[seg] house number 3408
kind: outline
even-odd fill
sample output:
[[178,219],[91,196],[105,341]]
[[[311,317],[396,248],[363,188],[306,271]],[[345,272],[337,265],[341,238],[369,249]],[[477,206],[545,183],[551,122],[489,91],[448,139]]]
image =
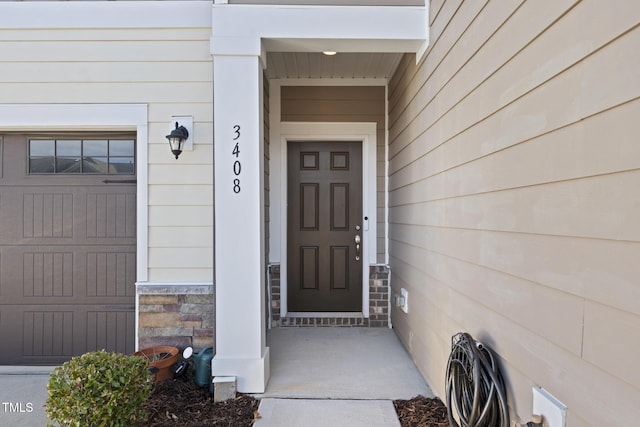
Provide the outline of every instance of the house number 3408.
[[232,152],[232,156],[234,156],[235,160],[233,164],[233,172],[236,177],[233,181],[233,191],[237,194],[241,192],[240,180],[241,168],[241,162],[239,157],[240,151],[240,145],[239,147],[241,132],[240,133],[241,127],[238,125],[233,125],[233,141],[236,141]]

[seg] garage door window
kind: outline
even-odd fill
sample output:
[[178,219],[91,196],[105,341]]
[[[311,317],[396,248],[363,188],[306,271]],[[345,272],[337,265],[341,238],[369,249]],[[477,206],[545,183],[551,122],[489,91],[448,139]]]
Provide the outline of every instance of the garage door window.
[[108,174],[131,175],[135,173],[135,141],[130,139],[30,139],[29,144],[29,173],[34,174]]

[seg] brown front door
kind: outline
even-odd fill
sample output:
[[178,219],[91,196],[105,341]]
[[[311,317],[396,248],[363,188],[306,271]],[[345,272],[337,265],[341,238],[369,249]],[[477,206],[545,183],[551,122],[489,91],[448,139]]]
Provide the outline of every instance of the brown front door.
[[353,312],[362,310],[362,240],[356,245],[356,237],[362,239],[362,142],[288,142],[288,234],[287,251],[288,255],[287,282],[288,312]]

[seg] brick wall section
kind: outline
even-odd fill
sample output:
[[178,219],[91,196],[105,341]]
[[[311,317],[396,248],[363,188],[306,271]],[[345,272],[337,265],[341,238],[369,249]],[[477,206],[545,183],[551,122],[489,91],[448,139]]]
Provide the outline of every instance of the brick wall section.
[[180,348],[191,346],[196,351],[214,345],[214,301],[213,294],[200,295],[196,294],[180,294],[176,295],[139,295],[139,323],[138,327],[139,339],[139,349],[157,345],[170,345]]
[[271,286],[271,311],[272,327],[276,327],[280,325],[280,319],[281,299],[280,295],[281,287],[280,279],[281,275],[280,270],[280,264],[271,264],[269,272],[270,272]]
[[370,266],[369,293],[369,301],[370,311],[369,326],[374,327],[387,327],[389,324],[389,267],[385,265]]
[[273,264],[270,269],[271,289],[272,327],[303,326],[335,326],[358,327],[389,327],[389,267],[385,265],[376,265],[370,266],[369,292],[369,318],[357,317],[292,317],[280,318],[281,303],[280,264]]
[[372,326],[370,320],[362,317],[284,317],[286,318],[281,318],[279,326],[284,327],[367,327]]

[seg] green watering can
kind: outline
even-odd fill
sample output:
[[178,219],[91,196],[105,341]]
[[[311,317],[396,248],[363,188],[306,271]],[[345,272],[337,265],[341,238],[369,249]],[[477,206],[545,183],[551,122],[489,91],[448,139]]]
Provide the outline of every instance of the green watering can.
[[183,353],[183,358],[188,359],[193,356],[195,371],[195,381],[198,386],[202,387],[211,386],[212,381],[211,376],[211,362],[213,358],[213,347],[208,347],[204,348],[197,354],[193,355],[193,349],[190,347],[186,347]]

